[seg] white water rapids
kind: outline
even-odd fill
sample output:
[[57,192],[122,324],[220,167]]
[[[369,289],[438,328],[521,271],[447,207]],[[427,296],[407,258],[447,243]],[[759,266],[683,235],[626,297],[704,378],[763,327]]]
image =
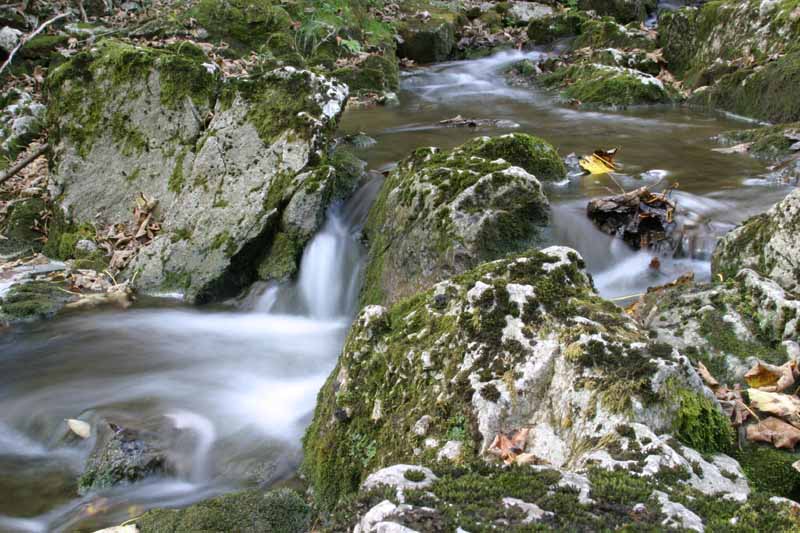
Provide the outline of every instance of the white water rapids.
[[[65,418],[82,418],[95,426],[109,420],[121,425],[130,420],[139,428],[165,433],[164,447],[177,473],[63,502],[56,507],[32,518],[16,518],[0,513],[0,531],[67,531],[77,524],[85,525],[89,504],[101,508],[104,524],[125,521],[132,509],[183,505],[229,489],[245,480],[265,483],[290,475],[297,463],[300,439],[312,411],[317,392],[335,364],[356,305],[362,260],[353,220],[345,215],[359,209],[357,202],[371,200],[360,195],[348,207],[331,211],[322,229],[307,246],[301,262],[301,273],[296,284],[271,286],[250,296],[251,311],[206,311],[182,308],[147,309],[76,316],[34,326],[20,345],[3,344],[0,362],[0,459],[7,477],[49,476],[57,484],[75,484],[94,442],[66,438]],[[20,501],[18,506],[36,508],[30,502]],[[37,495],[18,493],[21,500]]]

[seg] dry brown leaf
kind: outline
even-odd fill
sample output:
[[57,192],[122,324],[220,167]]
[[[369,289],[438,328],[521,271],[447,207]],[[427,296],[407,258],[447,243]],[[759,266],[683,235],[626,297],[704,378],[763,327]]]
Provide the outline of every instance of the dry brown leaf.
[[798,375],[797,363],[794,361],[790,361],[780,366],[769,364],[762,361],[758,361],[755,366],[748,371],[744,376],[747,383],[750,387],[769,392],[783,392],[792,386],[797,379]]
[[527,444],[527,440],[529,429],[525,428],[518,430],[514,430],[509,433],[498,433],[489,448],[488,452],[499,457],[507,464],[512,464],[516,460],[517,456],[523,453]]
[[702,362],[698,362],[698,372],[700,376],[703,380],[710,388],[714,389],[719,386],[719,382],[713,377],[706,367]]
[[786,449],[793,450],[800,441],[800,429],[797,428],[775,417],[770,417],[760,422],[747,426],[746,431],[747,439],[754,442],[763,442],[771,444],[780,449]]
[[800,398],[786,394],[772,392],[768,392],[757,389],[749,389],[748,392],[751,407],[765,413],[774,415],[786,421],[796,427],[800,428]]

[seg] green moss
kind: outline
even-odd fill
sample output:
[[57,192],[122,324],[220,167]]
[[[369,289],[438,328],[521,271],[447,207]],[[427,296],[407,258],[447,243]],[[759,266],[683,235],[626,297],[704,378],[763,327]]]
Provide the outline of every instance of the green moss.
[[573,10],[569,10],[552,16],[532,19],[529,23],[527,30],[527,34],[530,41],[534,44],[547,44],[561,38],[576,35],[581,32],[582,24],[587,21],[587,16],[582,12]]
[[208,31],[212,39],[228,42],[239,52],[243,53],[256,49],[267,40],[273,32],[289,31],[292,23],[291,18],[286,11],[269,0],[202,0],[187,14],[191,17],[195,18],[200,25]]
[[725,132],[718,137],[726,144],[753,143],[749,150],[750,154],[756,157],[767,159],[780,159],[792,154],[790,147],[797,142],[788,138],[786,133],[800,133],[800,122],[788,124],[783,124],[775,126],[766,126],[752,129],[736,130]]
[[337,69],[331,74],[348,85],[352,93],[361,93],[389,91],[395,91],[399,89],[399,65],[392,50],[384,54],[370,55],[367,59],[355,66]]
[[13,285],[4,298],[0,299],[0,323],[7,322],[16,322],[50,318],[56,314],[72,296],[64,288],[64,284],[47,281],[33,281],[28,283]]
[[794,122],[800,120],[800,107],[792,97],[792,88],[800,84],[800,51],[794,51],[762,66],[754,68],[742,68],[721,78],[715,85],[706,90],[694,93],[689,101],[693,104],[722,109],[741,115],[777,123]]
[[306,533],[310,525],[311,514],[310,509],[301,496],[288,489],[279,489],[265,493],[260,490],[251,490],[226,495],[202,502],[183,509],[150,510],[135,521],[140,533],[224,532],[233,531],[244,533]]
[[[725,354],[730,354],[744,361],[752,357],[774,364],[783,364],[786,360],[786,349],[777,342],[774,347],[759,342],[739,339],[734,330],[732,325],[723,320],[722,314],[717,311],[711,311],[704,314],[700,323],[700,332],[713,348]],[[745,313],[746,318],[755,315],[752,313]],[[775,341],[780,339],[772,339]]]
[[477,156],[492,161],[496,159],[503,159],[512,165],[520,167],[537,177],[541,181],[556,181],[564,179],[566,175],[566,169],[555,147],[541,138],[525,134],[511,134],[487,139],[476,139],[463,145],[461,149],[467,157]]
[[180,241],[187,240],[191,240],[193,232],[191,228],[179,228],[172,233],[170,237],[171,242],[175,243]]
[[98,136],[108,130],[128,154],[139,152],[147,146],[147,141],[142,134],[132,127],[125,115],[111,111],[110,101],[128,96],[127,89],[144,82],[154,72],[158,72],[160,83],[160,100],[163,105],[174,110],[181,107],[188,96],[201,107],[209,107],[216,96],[218,79],[208,72],[192,47],[179,47],[180,53],[167,49],[155,49],[136,46],[112,39],[105,39],[93,50],[80,52],[65,63],[50,71],[46,83],[51,140],[66,137],[75,144],[80,155],[86,157]]
[[43,225],[40,218],[47,208],[44,201],[38,198],[31,198],[9,204],[4,226],[0,231],[6,238],[0,240],[0,253],[6,253],[10,254],[28,251],[38,252],[42,250],[42,233],[34,229]]
[[573,43],[573,49],[588,47],[593,49],[608,48],[638,49],[649,50],[655,49],[656,42],[634,25],[624,26],[610,18],[605,17],[600,19],[590,19],[583,22],[580,28],[580,33]]
[[264,260],[259,265],[257,270],[259,279],[264,280],[288,280],[296,274],[299,264],[299,260],[303,250],[304,242],[286,232],[280,232],[275,237],[269,251]]
[[800,473],[791,465],[800,459],[800,454],[758,445],[750,445],[735,455],[753,488],[766,494],[782,496],[795,500],[800,499]]
[[633,70],[596,64],[579,64],[565,67],[540,77],[541,82],[548,87],[562,89],[563,96],[581,103],[598,106],[623,107],[635,105],[665,103],[671,101],[671,97],[660,81]]
[[733,443],[733,431],[729,420],[709,398],[687,389],[679,389],[673,396],[679,405],[673,423],[673,430],[676,436],[681,442],[704,454],[727,453],[731,450]]

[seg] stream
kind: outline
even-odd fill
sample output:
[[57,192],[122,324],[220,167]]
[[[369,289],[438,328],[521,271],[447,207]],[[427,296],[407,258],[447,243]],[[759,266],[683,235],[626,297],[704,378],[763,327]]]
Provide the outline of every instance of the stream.
[[[288,285],[258,284],[236,304],[197,309],[170,300],[142,299],[132,310],[72,313],[0,334],[0,532],[88,531],[119,523],[152,507],[181,506],[252,483],[267,485],[291,478],[299,461],[300,438],[313,410],[316,394],[334,366],[356,308],[364,257],[358,232],[380,183],[372,180],[345,204],[332,207],[324,226],[304,251],[298,280]],[[399,106],[347,110],[341,121],[340,134],[366,133],[378,143],[357,153],[372,170],[384,171],[418,146],[454,147],[477,135],[495,135],[516,131],[539,135],[556,146],[562,155],[591,153],[594,149],[618,147],[623,171],[616,178],[572,175],[564,182],[545,185],[553,209],[552,242],[577,248],[585,259],[601,295],[621,300],[692,270],[700,280],[709,278],[709,257],[717,238],[748,216],[765,210],[786,195],[788,187],[761,179],[766,164],[742,154],[718,154],[713,135],[752,124],[735,118],[672,107],[643,108],[617,112],[582,111],[555,104],[551,96],[532,89],[510,87],[497,72],[519,58],[535,59],[545,52],[504,52],[485,59],[441,64],[404,73]],[[80,418],[94,425],[113,418],[120,425],[172,435],[164,445],[177,464],[176,474],[77,498],[74,486],[95,443],[67,436],[66,418]],[[660,269],[649,268],[653,253],[634,250],[595,229],[585,214],[587,199],[655,183],[680,185],[672,195],[678,205],[678,221],[683,230],[681,255],[662,256]],[[458,115],[472,119],[504,119],[518,124],[516,128],[475,130],[440,126],[438,122]]]

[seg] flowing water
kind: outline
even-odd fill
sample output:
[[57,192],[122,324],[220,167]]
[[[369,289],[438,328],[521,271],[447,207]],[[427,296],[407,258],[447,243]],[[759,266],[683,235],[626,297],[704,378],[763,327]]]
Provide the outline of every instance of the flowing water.
[[[212,309],[189,308],[174,302],[144,301],[128,312],[96,311],[70,315],[0,334],[0,531],[45,531],[88,530],[118,523],[148,507],[179,506],[250,483],[270,484],[291,474],[298,463],[299,439],[312,411],[317,391],[333,367],[354,313],[363,263],[357,232],[380,183],[373,180],[348,203],[331,211],[324,227],[305,250],[297,282],[290,285],[258,285],[236,304]],[[763,211],[786,194],[788,187],[759,178],[765,165],[746,156],[718,154],[711,137],[725,130],[751,126],[733,118],[668,107],[611,112],[591,112],[562,107],[540,91],[508,86],[497,72],[515,60],[541,58],[541,52],[507,52],[477,61],[448,63],[406,73],[399,107],[348,111],[342,119],[342,133],[363,132],[377,139],[377,144],[358,153],[375,170],[385,170],[416,147],[434,145],[449,149],[473,137],[518,131],[539,135],[554,144],[563,155],[619,145],[624,172],[614,178],[572,175],[564,182],[545,186],[553,207],[552,242],[573,246],[582,253],[601,293],[607,297],[627,296],[691,270],[701,278],[709,275],[709,255],[717,237],[749,215]],[[166,436],[162,444],[177,467],[175,474],[78,498],[74,486],[94,443],[67,436],[64,419],[79,417],[96,427],[109,421]],[[682,233],[682,254],[663,256],[659,271],[649,267],[653,253],[635,251],[596,230],[584,215],[588,198],[659,182],[661,186],[680,183],[675,193]],[[515,128],[479,130],[442,127],[438,122],[456,116],[511,120]]]

